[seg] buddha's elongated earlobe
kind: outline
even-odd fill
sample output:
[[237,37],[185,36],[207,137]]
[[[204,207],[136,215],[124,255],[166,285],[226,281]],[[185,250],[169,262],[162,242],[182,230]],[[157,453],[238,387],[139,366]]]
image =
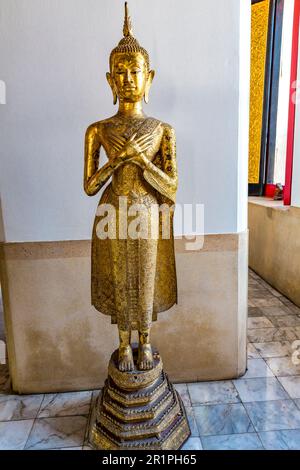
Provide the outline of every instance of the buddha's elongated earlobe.
[[146,88],[145,86],[144,99],[145,103],[148,104],[149,100],[149,96],[150,86],[147,82]]
[[113,97],[113,104],[116,105],[117,101],[117,94],[115,90],[116,89],[112,89]]
[[149,93],[152,82],[155,75],[155,71],[153,70],[152,69],[149,73],[149,74],[145,88],[144,96],[144,100],[146,104],[149,102]]
[[144,97],[144,101],[147,105],[149,101],[149,89],[145,89]]
[[108,72],[107,71],[106,77],[109,84],[111,88],[113,96],[113,104],[115,105],[117,102],[117,94],[115,85],[110,73]]

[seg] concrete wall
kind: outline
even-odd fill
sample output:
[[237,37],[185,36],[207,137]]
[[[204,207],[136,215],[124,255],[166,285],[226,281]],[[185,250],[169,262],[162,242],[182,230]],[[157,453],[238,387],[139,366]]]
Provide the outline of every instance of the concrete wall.
[[[108,361],[113,349],[117,347],[117,327],[110,324],[110,319],[94,310],[89,301],[90,285],[90,243],[86,241],[71,241],[67,242],[6,244],[1,253],[5,260],[5,270],[2,274],[7,324],[10,333],[8,346],[14,390],[21,393],[61,391],[100,388],[106,378]],[[197,252],[186,252],[183,241],[176,240],[176,256],[178,280],[178,305],[167,312],[161,313],[152,328],[152,342],[159,348],[166,370],[174,382],[235,378],[244,373],[246,365],[247,274],[247,234],[205,236],[204,250]]]
[[280,205],[274,201],[267,202],[259,200],[261,198],[251,198],[249,205],[249,263],[250,267],[274,287],[289,298],[300,307],[300,208]]

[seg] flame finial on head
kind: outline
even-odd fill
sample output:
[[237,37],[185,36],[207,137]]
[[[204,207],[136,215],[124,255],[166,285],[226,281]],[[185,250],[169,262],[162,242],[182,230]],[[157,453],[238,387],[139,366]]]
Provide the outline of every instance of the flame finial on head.
[[146,50],[142,47],[140,45],[136,38],[134,38],[131,20],[129,14],[127,2],[125,2],[125,15],[123,31],[123,37],[120,41],[117,47],[113,49],[110,55],[110,65],[112,68],[112,59],[116,53],[140,53],[144,56],[148,70],[150,70],[149,56]]
[[129,3],[125,2],[125,15],[124,22],[123,33],[124,37],[128,36],[132,36],[133,31],[132,26],[131,17],[130,19],[128,8],[128,4]]

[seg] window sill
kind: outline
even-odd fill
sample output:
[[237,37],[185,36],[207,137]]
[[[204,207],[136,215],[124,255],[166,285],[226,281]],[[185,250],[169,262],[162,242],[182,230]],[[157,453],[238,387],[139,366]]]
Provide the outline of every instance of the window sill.
[[282,210],[289,210],[291,206],[285,206],[283,200],[273,200],[272,198],[264,197],[251,196],[249,197],[248,198],[248,203],[254,204],[275,209]]

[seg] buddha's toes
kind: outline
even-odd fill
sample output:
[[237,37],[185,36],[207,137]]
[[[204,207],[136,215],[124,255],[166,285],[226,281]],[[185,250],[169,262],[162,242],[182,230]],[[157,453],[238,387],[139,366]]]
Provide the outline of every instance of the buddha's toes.
[[140,370],[149,370],[153,368],[153,358],[151,345],[149,343],[147,344],[139,344],[138,355],[138,366]]
[[119,354],[118,367],[120,371],[132,371],[134,368],[134,364],[131,346],[129,346],[125,347],[119,348]]

